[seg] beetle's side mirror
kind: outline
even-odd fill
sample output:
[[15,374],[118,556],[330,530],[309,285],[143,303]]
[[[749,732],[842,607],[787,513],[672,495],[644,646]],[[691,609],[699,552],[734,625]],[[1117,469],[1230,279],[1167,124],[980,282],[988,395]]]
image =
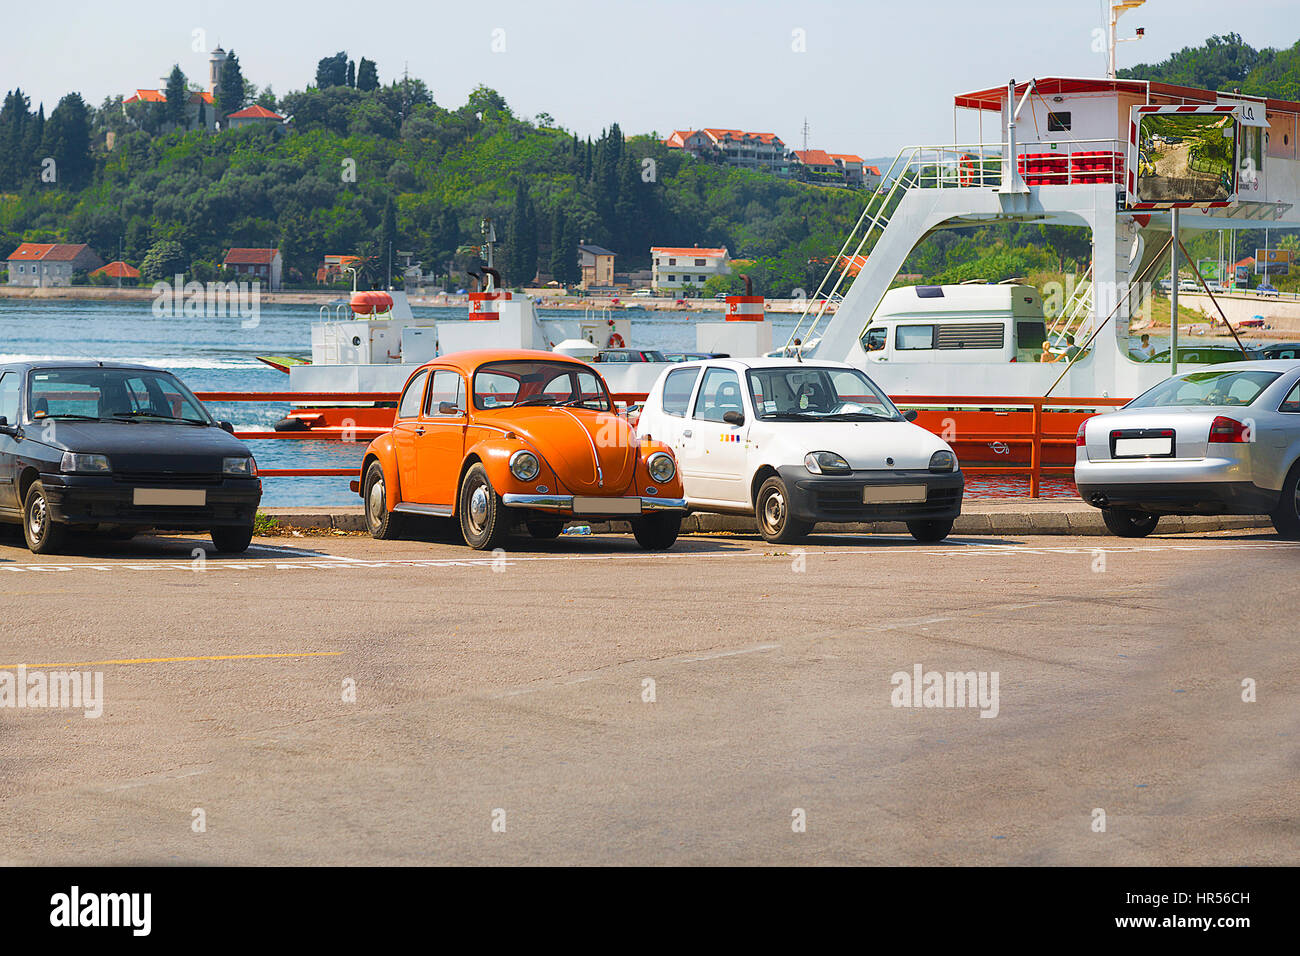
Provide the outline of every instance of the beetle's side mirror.
[[459,416],[464,414],[464,410],[455,402],[440,401],[438,405],[438,414],[446,416]]
[[902,413],[905,420],[909,422],[915,422],[918,416],[918,412],[914,409],[909,409]]
[[218,423],[221,429],[231,434],[234,434],[234,427],[232,423],[228,421],[222,421]]
[[737,426],[744,424],[745,418],[743,412],[732,410],[724,413],[723,420],[726,423]]

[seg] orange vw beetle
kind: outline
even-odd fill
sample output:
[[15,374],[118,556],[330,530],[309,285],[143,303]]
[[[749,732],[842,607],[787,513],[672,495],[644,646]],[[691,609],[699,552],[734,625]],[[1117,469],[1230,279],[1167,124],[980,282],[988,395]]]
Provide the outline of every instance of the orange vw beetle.
[[588,364],[556,353],[519,350],[488,350],[451,353],[421,366],[407,379],[391,431],[370,443],[361,467],[361,480],[353,486],[363,497],[368,528],[375,538],[397,537],[404,514],[457,517],[465,541],[475,549],[499,548],[516,525],[523,524],[535,539],[556,538],[567,520],[577,518],[630,520],[637,542],[647,549],[666,549],[675,542],[687,504],[671,449],[656,441],[638,441],[627,421],[616,414],[605,380]]

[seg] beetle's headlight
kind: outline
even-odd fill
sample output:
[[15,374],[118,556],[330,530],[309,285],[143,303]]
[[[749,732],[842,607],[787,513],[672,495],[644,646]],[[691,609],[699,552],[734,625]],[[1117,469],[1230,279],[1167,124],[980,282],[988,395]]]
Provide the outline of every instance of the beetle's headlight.
[[650,475],[654,481],[661,484],[669,481],[676,475],[676,465],[672,456],[663,452],[657,452],[649,457],[647,461],[647,467]]
[[804,464],[808,471],[814,474],[848,474],[852,469],[842,455],[828,451],[816,451],[805,455]]
[[228,457],[223,459],[222,471],[224,475],[235,477],[255,477],[257,473],[255,461],[252,457]]
[[69,452],[64,452],[61,461],[61,471],[67,473],[111,473],[111,467],[107,457],[99,454],[84,454]]
[[934,472],[954,472],[957,468],[957,459],[954,453],[950,450],[945,450],[934,451],[929,463],[929,471]]
[[516,478],[522,481],[531,481],[537,477],[540,470],[540,466],[537,456],[527,450],[519,450],[512,454],[509,460],[509,466],[512,473]]

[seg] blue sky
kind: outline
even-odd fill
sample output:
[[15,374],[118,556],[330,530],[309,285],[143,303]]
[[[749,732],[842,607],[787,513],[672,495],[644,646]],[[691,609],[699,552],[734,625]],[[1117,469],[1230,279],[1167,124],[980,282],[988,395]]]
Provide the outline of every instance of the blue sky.
[[[237,0],[136,0],[124,3],[73,0],[48,17],[40,7],[9,10],[0,40],[0,89],[20,86],[49,110],[62,94],[75,89],[96,105],[107,95],[159,84],[175,62],[193,79],[206,82],[207,56],[192,49],[198,29],[209,48],[219,43],[237,51],[246,77],[281,94],[312,82],[317,60],[340,49],[376,60],[383,83],[401,74],[404,65],[429,84],[439,104],[458,107],[478,83],[497,88],[520,116],[549,111],[559,124],[586,136],[617,120],[627,133],[705,126],[735,127],[776,133],[795,147],[806,116],[811,147],[872,157],[891,154],[904,144],[951,141],[953,93],[1041,75],[1102,75],[1106,54],[1092,52],[1093,30],[1104,26],[1104,0],[927,0],[923,3],[833,2],[826,0],[676,0],[456,3],[408,0],[277,2]],[[1120,45],[1120,66],[1157,59],[1211,35],[1236,31],[1254,46],[1290,46],[1300,38],[1300,5],[1293,0],[1152,0],[1121,19],[1121,35],[1146,26],[1146,39]],[[974,139],[973,120],[959,128],[960,138]]]

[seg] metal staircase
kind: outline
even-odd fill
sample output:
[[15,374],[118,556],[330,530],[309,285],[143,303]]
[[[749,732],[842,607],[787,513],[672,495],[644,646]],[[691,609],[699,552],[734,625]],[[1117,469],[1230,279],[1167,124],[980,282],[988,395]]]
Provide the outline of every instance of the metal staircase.
[[1070,297],[1048,330],[1049,341],[1055,336],[1063,337],[1068,334],[1076,335],[1093,313],[1094,303],[1094,291],[1092,279],[1093,268],[1091,262],[1088,268],[1078,281]]
[[873,250],[908,192],[915,189],[999,187],[1002,177],[1002,159],[997,147],[979,144],[969,146],[911,147],[901,150],[882,178],[882,184],[871,197],[814,294],[808,300],[786,342],[785,350],[788,355],[811,348],[832,303],[847,280],[864,269],[867,255]]

